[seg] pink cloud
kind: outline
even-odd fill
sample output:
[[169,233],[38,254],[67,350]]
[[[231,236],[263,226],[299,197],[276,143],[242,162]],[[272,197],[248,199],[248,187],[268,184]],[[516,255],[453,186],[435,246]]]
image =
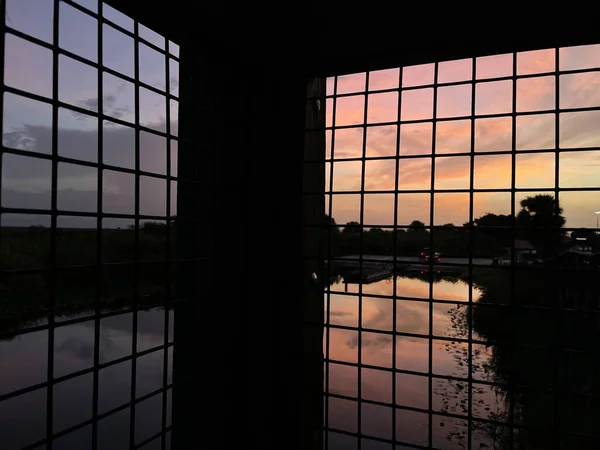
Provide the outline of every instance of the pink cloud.
[[399,190],[426,190],[431,188],[431,158],[417,158],[413,159],[401,159],[399,165]]
[[504,151],[509,151],[512,147],[512,119],[509,117],[500,117],[496,118],[484,118],[475,120],[475,152]]
[[470,186],[470,172],[471,158],[467,156],[460,156],[456,157],[445,157],[437,158],[435,164],[435,180],[434,189],[468,189]]
[[545,49],[543,50],[537,50],[517,53],[517,75],[524,75],[540,73],[551,72],[555,70],[555,49]]
[[476,79],[497,78],[509,76],[512,76],[513,72],[513,54],[503,54],[501,55],[495,55],[476,58]]
[[403,156],[408,155],[431,154],[432,142],[432,122],[426,122],[424,123],[402,124],[400,127],[400,155]]
[[460,226],[469,220],[469,206],[470,202],[468,193],[436,193],[434,201],[434,225],[443,225],[447,223],[452,223],[455,225]]
[[369,77],[369,90],[372,91],[388,89],[398,88],[399,74],[399,68],[391,68],[393,69],[388,69],[370,72]]
[[445,118],[467,116],[471,114],[471,108],[472,88],[471,84],[461,84],[463,85],[444,86],[437,89],[437,107],[436,114],[438,118]]
[[434,80],[434,71],[435,67],[434,64],[422,64],[424,65],[408,66],[403,68],[402,79],[402,86],[404,87],[419,86],[424,85],[433,84]]
[[536,111],[543,110],[550,110],[555,108],[555,76],[546,76],[542,77],[517,79],[517,97],[516,108],[518,112]]
[[357,191],[361,189],[362,163],[361,161],[340,161],[334,163],[333,172],[333,184],[332,189],[335,191]]
[[555,182],[555,153],[536,153],[534,154],[520,154],[516,156],[516,179],[515,184],[517,188],[554,188]]
[[367,130],[366,155],[367,157],[388,156],[396,156],[397,125],[387,125],[389,126],[369,127]]
[[370,94],[368,97],[368,101],[367,122],[370,123],[393,122],[397,121],[398,96],[398,92],[388,92],[390,93]]
[[516,122],[516,150],[522,150],[554,149],[555,145],[555,114],[543,114],[541,115],[534,115],[518,116]]
[[365,99],[364,95],[356,95],[358,96],[343,97],[337,98],[336,110],[335,114],[336,126],[355,125],[364,124],[364,103]]
[[512,109],[512,81],[508,80],[502,81],[495,81],[480,83],[476,84],[475,100],[476,98],[475,111],[477,115],[509,113]]
[[466,153],[470,152],[471,144],[471,122],[470,118],[465,120],[449,121],[444,121],[436,123],[436,154],[459,153]]
[[559,53],[559,70],[572,70],[594,68],[600,67],[600,44],[594,44],[592,45],[588,45],[560,48]]
[[364,73],[359,73],[339,76],[337,82],[337,94],[344,94],[348,93],[361,92],[365,91],[366,87],[366,73],[362,72]]
[[402,95],[401,116],[401,120],[405,121],[412,120],[431,119],[433,112],[433,88],[425,88],[423,89],[419,89],[403,91]]
[[365,194],[364,199],[364,224],[369,225],[373,225],[392,226],[394,223],[394,194]]
[[474,178],[473,183],[475,189],[505,189],[511,187],[512,159],[510,154],[504,155],[479,155],[474,158]]
[[365,190],[369,191],[376,190],[392,190],[395,188],[396,160],[367,160],[365,163]]
[[398,215],[397,224],[400,226],[407,226],[414,220],[418,220],[422,222],[427,226],[430,225],[430,201],[431,195],[428,193],[413,193],[409,194],[398,194]]
[[335,159],[354,158],[362,157],[362,150],[363,130],[362,126],[357,128],[337,129],[336,128],[334,138],[334,155]]
[[506,215],[511,214],[511,192],[476,192],[473,196],[473,214],[474,218],[480,217],[487,213],[503,214]]
[[600,169],[600,151],[584,151],[582,152],[561,152],[559,162],[559,186],[562,188],[577,188],[600,187],[600,179],[599,175]]
[[600,106],[600,72],[583,72],[585,73],[567,74],[560,76],[560,108],[574,108],[595,107]]
[[438,63],[438,83],[446,83],[470,80],[472,77],[472,59],[461,59],[463,60],[445,61]]

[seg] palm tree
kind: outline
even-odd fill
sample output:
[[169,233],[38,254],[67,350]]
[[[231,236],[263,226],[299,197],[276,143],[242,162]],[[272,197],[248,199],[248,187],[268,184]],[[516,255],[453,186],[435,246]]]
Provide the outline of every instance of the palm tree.
[[566,222],[566,218],[562,215],[563,209],[553,195],[545,194],[525,197],[520,203],[521,209],[517,216],[517,226],[525,228],[524,236],[536,247],[543,257],[548,257],[558,250],[565,232],[563,228]]

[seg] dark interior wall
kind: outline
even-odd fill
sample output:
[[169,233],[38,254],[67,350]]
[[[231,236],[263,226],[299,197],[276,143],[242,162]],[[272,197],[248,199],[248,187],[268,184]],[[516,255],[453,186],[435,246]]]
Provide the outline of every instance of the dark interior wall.
[[230,447],[232,439],[247,448],[307,448],[300,439],[304,425],[302,416],[303,382],[302,322],[301,255],[301,222],[300,197],[295,196],[301,189],[305,80],[297,74],[278,74],[278,66],[261,63],[215,46],[197,48],[181,45],[181,80],[179,173],[182,178],[197,179],[198,184],[179,183],[179,214],[196,216],[198,220],[187,232],[183,253],[190,252],[187,242],[192,246],[205,246],[211,261],[187,266],[180,274],[181,283],[196,300],[183,305],[176,312],[175,380],[190,380],[185,386],[174,392],[174,448],[190,448],[189,443],[209,440],[219,447]]
[[243,3],[173,0],[161,8],[141,7],[139,3],[126,0],[104,0],[178,42],[190,38],[196,46],[218,45],[283,66],[288,60],[302,63],[295,66],[309,75],[325,76],[406,65],[553,47],[600,42],[600,31],[592,4],[581,3],[559,4],[545,3],[531,8],[508,2],[489,2],[478,4],[415,2],[392,2],[388,0],[374,0],[352,4],[342,0],[315,0],[293,1],[277,4],[268,1]]

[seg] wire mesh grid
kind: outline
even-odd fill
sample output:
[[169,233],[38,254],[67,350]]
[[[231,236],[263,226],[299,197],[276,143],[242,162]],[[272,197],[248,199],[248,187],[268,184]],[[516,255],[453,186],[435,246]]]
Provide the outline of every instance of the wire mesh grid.
[[[327,95],[308,99],[308,105],[325,104],[325,129],[310,121],[306,125],[307,143],[314,145],[316,135],[325,142],[322,149],[306,149],[304,203],[325,197],[325,211],[305,215],[304,228],[322,231],[323,248],[309,259],[325,258],[324,289],[324,449],[451,448],[597,448],[600,437],[594,424],[599,415],[598,352],[592,343],[598,331],[599,290],[596,282],[600,256],[598,175],[600,47],[596,44],[472,58],[333,77],[325,80]],[[325,171],[325,185],[314,189],[310,173]]]
[[3,62],[0,71],[3,139],[0,154],[1,191],[0,198],[0,438],[3,448],[170,448],[173,378],[174,306],[186,300],[175,292],[175,269],[195,262],[195,257],[177,258],[177,224],[195,220],[177,209],[177,188],[196,180],[178,176],[178,153],[198,146],[178,137],[179,46],[98,0],[65,1],[0,1],[0,12],[3,17],[0,50]]

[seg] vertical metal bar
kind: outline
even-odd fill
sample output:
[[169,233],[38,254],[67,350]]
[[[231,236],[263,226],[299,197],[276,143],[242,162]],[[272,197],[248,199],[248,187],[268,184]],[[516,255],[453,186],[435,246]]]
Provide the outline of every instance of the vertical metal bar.
[[[510,281],[509,316],[511,322],[516,315],[516,307],[514,301],[516,290],[515,274],[516,270],[516,260],[515,241],[517,236],[516,207],[516,141],[517,119],[516,111],[517,99],[517,52],[513,53],[513,61],[511,123],[511,202],[512,228],[511,251]],[[511,363],[510,375],[508,380],[509,422],[509,449],[512,450],[514,445],[514,388],[511,388],[513,382],[512,365]],[[512,334],[509,345],[509,352],[510,362],[514,361],[515,354]]]
[[393,289],[393,293],[392,298],[393,302],[392,313],[393,317],[392,322],[393,326],[392,355],[392,438],[392,450],[396,450],[397,445],[396,426],[396,410],[397,412],[396,392],[397,388],[396,381],[397,376],[396,372],[397,332],[397,278],[397,264],[398,254],[397,250],[398,240],[399,177],[400,151],[400,121],[402,106],[402,80],[403,70],[401,66],[399,69],[398,82],[397,126],[396,147],[394,193],[394,216],[393,239],[394,243],[393,252],[393,281],[392,285]]
[[473,424],[472,417],[473,413],[472,409],[473,369],[473,363],[472,359],[473,347],[472,343],[473,339],[473,280],[473,248],[475,227],[474,226],[474,216],[473,209],[474,199],[475,141],[475,123],[476,93],[476,82],[477,76],[476,72],[477,62],[477,58],[472,58],[472,65],[471,90],[471,114],[470,153],[469,200],[469,226],[468,230],[469,234],[468,277],[468,320],[467,324],[468,328],[468,373],[467,377],[468,381],[468,411],[467,415],[468,419],[467,442],[468,449],[472,449],[472,432]]
[[[102,259],[103,209],[103,171],[100,165],[97,174],[97,210],[96,251],[96,287],[94,325],[93,401],[92,410],[92,449],[96,450],[98,445],[98,424],[99,382],[100,346],[100,319],[102,295],[103,277]],[[103,1],[98,0],[97,40],[98,62],[97,78],[98,106],[98,112],[100,116],[98,120],[98,164],[103,165],[103,122],[101,118],[103,113],[103,73],[102,69],[103,61],[103,23],[101,19],[102,15]]]
[[[434,216],[435,194],[435,163],[436,157],[435,153],[436,149],[437,101],[439,63],[437,61],[434,66],[434,77],[432,123],[432,145],[431,168],[431,183],[430,187],[431,191],[430,204],[430,225],[429,248],[430,254],[429,263],[431,268],[434,242]],[[432,272],[430,269],[429,276],[429,297],[428,301],[429,305],[428,324],[428,426],[428,444],[431,448],[433,444],[433,404],[432,400],[433,390],[433,301],[433,285],[431,277]]]
[[361,422],[362,422],[362,366],[362,299],[363,295],[362,290],[363,266],[364,231],[364,213],[365,179],[366,155],[366,149],[368,113],[368,102],[369,96],[368,92],[369,82],[369,72],[365,72],[365,91],[364,104],[363,127],[362,155],[361,162],[361,179],[360,202],[360,234],[359,265],[358,306],[358,384],[357,388],[358,396],[358,411],[357,424],[359,437],[358,442],[358,450],[361,450],[362,442]]
[[164,337],[163,366],[162,421],[161,448],[165,450],[167,437],[165,431],[167,424],[167,393],[166,389],[168,384],[168,352],[169,312],[169,308],[171,297],[171,269],[172,265],[171,256],[171,154],[171,146],[170,85],[169,54],[168,50],[169,46],[169,40],[165,36],[165,88],[167,96],[166,99],[166,131],[167,135],[166,144],[166,167],[167,179],[166,204],[167,208],[166,235],[166,253],[165,257],[167,261],[165,266],[166,272],[164,307]]
[[[325,380],[326,393],[329,393],[329,360],[330,354],[329,350],[330,342],[330,326],[331,286],[330,282],[331,278],[331,269],[333,248],[332,243],[332,235],[335,231],[332,226],[333,183],[335,152],[335,131],[336,111],[337,97],[336,99],[338,77],[334,77],[334,91],[332,117],[332,124],[331,149],[329,173],[329,190],[326,194],[329,198],[328,212],[329,218],[327,225],[328,235],[327,240],[328,252],[327,277],[326,284],[327,288],[326,293],[327,311],[325,332],[326,334],[326,342],[325,357],[326,361]],[[329,405],[329,398],[326,394],[325,399],[324,416],[325,428],[328,429]],[[324,438],[325,450],[329,449],[328,431],[326,431]],[[326,105],[326,101],[323,103]]]
[[59,43],[59,1],[55,0],[53,7],[53,28],[52,83],[52,149],[51,196],[51,229],[50,250],[49,285],[48,332],[48,352],[47,375],[48,382],[46,412],[46,424],[47,450],[52,450],[53,444],[51,437],[53,433],[53,395],[54,345],[56,286],[56,255],[57,211],[58,155],[58,99],[59,55],[58,51]]
[[[1,16],[0,25],[0,125],[3,129],[4,115],[4,101],[5,89],[4,80],[5,54],[6,18],[6,1],[0,1],[0,18]],[[2,244],[2,217],[3,219],[2,208],[2,166],[4,153],[3,150],[3,146],[0,145],[0,249]]]
[[139,290],[138,286],[140,263],[139,239],[140,225],[140,133],[140,97],[139,93],[140,87],[137,83],[139,82],[139,22],[134,19],[134,76],[136,83],[134,98],[135,150],[135,184],[134,239],[134,279],[132,313],[132,358],[131,362],[130,425],[130,437],[129,444],[132,449],[135,444],[135,427],[136,407],[135,403],[136,395],[137,344],[138,314],[138,308]]
[[[554,348],[555,354],[554,379],[554,403],[553,418],[554,424],[553,431],[555,448],[560,448],[561,436],[561,426],[559,409],[562,386],[560,384],[560,363],[562,359],[563,353],[560,336],[562,330],[563,314],[563,308],[562,295],[557,292],[558,307],[558,311],[553,311],[556,315]],[[555,51],[555,150],[555,184],[554,189],[555,205],[555,213],[558,219],[560,211],[559,186],[560,139],[560,74],[560,48],[556,46]],[[558,222],[549,226],[552,236],[559,231],[556,227]],[[551,256],[556,256],[556,253]]]

